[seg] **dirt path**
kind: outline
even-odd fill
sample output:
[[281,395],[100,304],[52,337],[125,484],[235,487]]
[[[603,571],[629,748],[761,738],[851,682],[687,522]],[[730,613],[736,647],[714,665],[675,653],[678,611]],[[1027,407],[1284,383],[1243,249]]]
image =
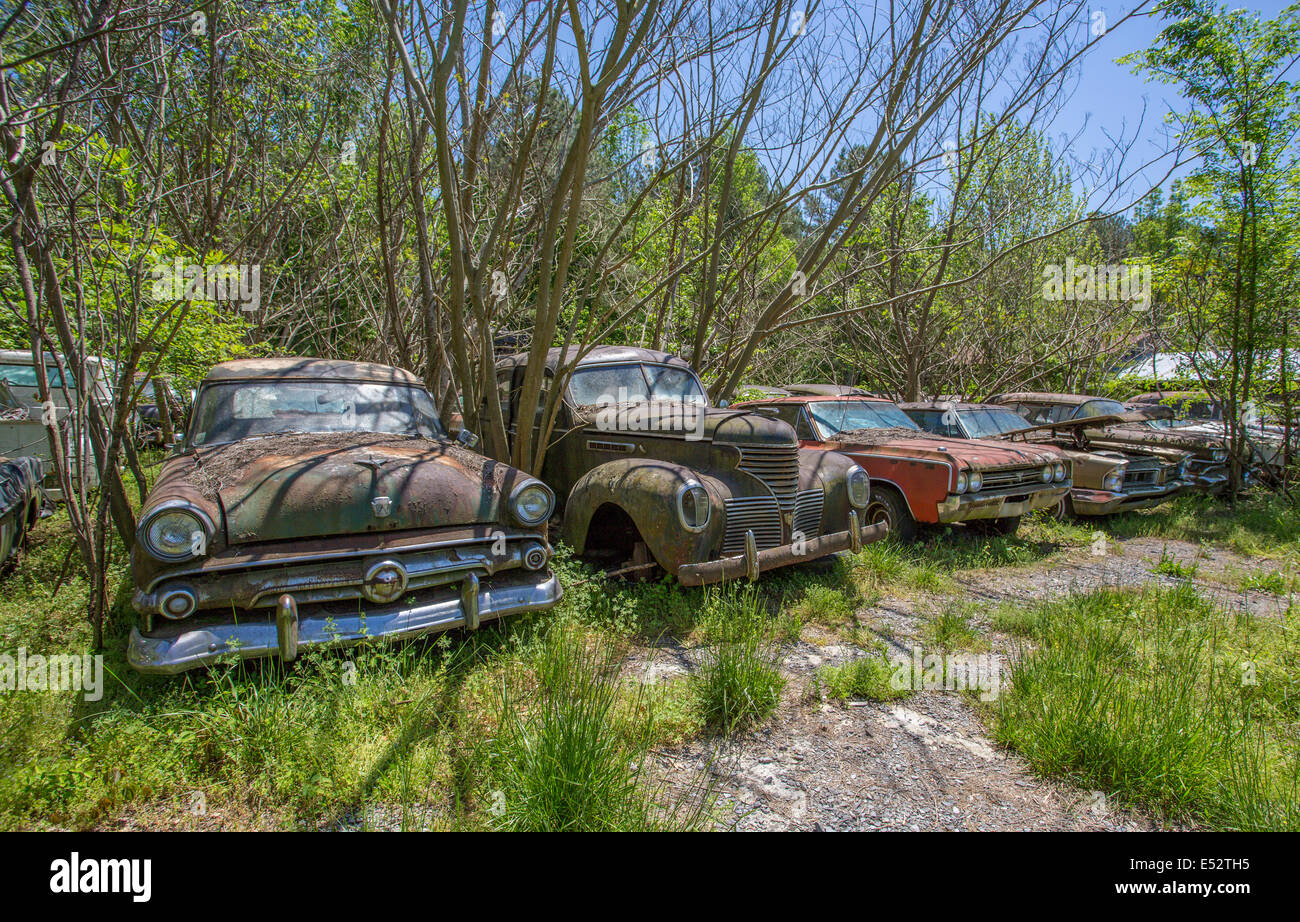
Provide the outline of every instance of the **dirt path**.
[[[661,758],[661,767],[672,773],[709,767],[715,775],[727,824],[742,830],[1145,830],[1155,828],[1150,818],[1114,809],[1102,794],[1056,785],[1035,777],[1019,756],[995,746],[974,703],[959,692],[923,691],[901,701],[828,704],[807,693],[817,666],[842,662],[864,653],[851,645],[830,643],[822,647],[801,641],[790,648],[781,665],[787,677],[786,700],[763,728],[739,738],[720,756],[701,742]],[[990,604],[1055,597],[1105,586],[1139,586],[1152,581],[1173,585],[1178,579],[1151,572],[1164,554],[1198,567],[1193,578],[1200,590],[1226,604],[1263,616],[1281,614],[1287,602],[1269,594],[1236,590],[1234,573],[1270,568],[1225,551],[1179,542],[1136,538],[1125,541],[1112,538],[1103,554],[1096,547],[1067,551],[1029,565],[954,574],[958,592],[887,598],[858,613],[859,620],[902,651],[919,638],[930,615],[945,602],[961,598]],[[652,667],[664,676],[690,669],[678,651],[662,651]],[[981,628],[995,653],[1010,653],[1010,639]]]

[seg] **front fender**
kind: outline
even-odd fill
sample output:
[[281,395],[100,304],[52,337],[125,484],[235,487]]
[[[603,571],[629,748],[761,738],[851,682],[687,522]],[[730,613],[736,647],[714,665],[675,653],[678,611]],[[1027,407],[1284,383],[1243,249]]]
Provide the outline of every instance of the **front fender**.
[[[799,491],[804,491],[820,489],[825,493],[819,535],[841,531],[848,527],[849,513],[853,508],[849,501],[847,486],[847,473],[854,466],[862,467],[851,458],[838,452],[803,448],[799,452],[800,471],[799,478]],[[863,509],[859,509],[859,519],[864,522]]]
[[[709,560],[722,543],[725,528],[722,501],[733,492],[722,480],[684,465],[638,458],[615,460],[594,468],[577,481],[567,499],[560,537],[580,554],[587,552],[588,531],[593,517],[599,509],[608,504],[623,510],[632,520],[656,562],[671,574],[680,566]],[[700,483],[709,494],[711,510],[708,522],[700,532],[689,531],[679,520],[676,505],[677,490],[689,482]]]

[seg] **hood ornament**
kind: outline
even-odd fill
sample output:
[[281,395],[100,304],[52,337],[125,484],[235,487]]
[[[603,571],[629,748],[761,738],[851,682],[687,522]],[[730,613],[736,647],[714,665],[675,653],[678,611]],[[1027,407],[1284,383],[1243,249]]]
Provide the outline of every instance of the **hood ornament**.
[[386,496],[379,496],[372,499],[371,503],[373,513],[376,518],[381,518],[386,517],[390,514],[392,506],[392,501],[390,497]]
[[386,464],[391,459],[376,458],[371,455],[363,459],[355,459],[354,463],[368,468],[376,472]]

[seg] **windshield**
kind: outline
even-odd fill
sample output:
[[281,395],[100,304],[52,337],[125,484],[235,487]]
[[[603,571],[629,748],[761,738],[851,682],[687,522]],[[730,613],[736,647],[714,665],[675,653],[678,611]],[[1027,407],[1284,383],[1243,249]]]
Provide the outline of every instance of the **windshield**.
[[1076,419],[1108,415],[1122,415],[1127,412],[1123,404],[1117,401],[1106,399],[1087,400],[1076,412],[1072,418]]
[[806,405],[824,439],[841,432],[861,429],[903,428],[915,430],[920,428],[898,407],[890,402],[854,401],[813,401]]
[[1017,413],[1004,409],[988,409],[983,408],[966,410],[961,413],[961,419],[970,437],[976,439],[992,437],[1014,431],[1029,428],[1033,425]]
[[[38,386],[36,367],[30,364],[7,364],[0,364],[0,378],[6,381],[13,386],[34,388]],[[47,362],[46,369],[46,375],[49,388],[63,388],[64,381],[57,367]]]
[[194,446],[290,432],[377,432],[436,438],[444,436],[431,399],[423,388],[401,385],[308,380],[289,383],[246,382],[221,383],[203,388],[195,408],[190,445]]
[[590,366],[577,369],[572,375],[569,385],[570,398],[575,406],[644,402],[651,400],[671,400],[707,406],[707,397],[694,373],[678,367],[651,364],[630,363]]

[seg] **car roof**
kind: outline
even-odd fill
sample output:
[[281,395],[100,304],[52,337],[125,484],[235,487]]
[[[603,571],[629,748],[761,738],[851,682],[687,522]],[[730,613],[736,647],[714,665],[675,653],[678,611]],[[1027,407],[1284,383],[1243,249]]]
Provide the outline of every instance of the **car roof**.
[[1006,407],[1000,404],[965,401],[955,401],[936,400],[932,401],[925,401],[903,402],[897,405],[904,410],[914,409],[919,410],[940,410],[955,409],[960,410],[983,409],[1011,411]]
[[1210,401],[1211,399],[1206,392],[1185,390],[1181,391],[1149,392],[1138,394],[1127,398],[1127,402],[1157,403],[1167,400],[1183,401],[1188,400],[1197,400]]
[[996,395],[993,400],[998,402],[1017,401],[1036,403],[1048,403],[1078,406],[1093,400],[1111,400],[1115,399],[1093,395],[1086,395],[1043,392],[1017,392]]
[[[33,364],[31,350],[0,350],[0,361],[9,363],[29,365]],[[107,360],[98,356],[88,355],[85,360],[88,366],[112,364]],[[56,364],[58,358],[54,353],[44,352],[44,359],[47,364]]]
[[284,357],[235,360],[217,364],[205,376],[204,383],[237,380],[320,380],[359,381],[400,385],[423,386],[423,382],[409,371],[391,366],[373,363],[305,357]]
[[[690,364],[684,359],[671,353],[633,346],[601,345],[593,347],[585,353],[577,363],[578,367],[597,364],[614,363],[650,363],[670,365],[693,371]],[[545,367],[556,372],[561,366],[572,363],[582,352],[576,345],[567,348],[553,347],[546,352]],[[501,358],[495,365],[498,370],[518,367],[528,364],[529,352],[521,352]]]
[[853,386],[829,384],[790,384],[782,386],[785,391],[793,395],[820,396],[871,396],[867,391]]
[[847,400],[864,402],[892,404],[894,402],[885,398],[863,395],[850,394],[846,395],[805,395],[807,394],[758,398],[741,402],[745,404],[799,404],[820,402],[843,401]]

